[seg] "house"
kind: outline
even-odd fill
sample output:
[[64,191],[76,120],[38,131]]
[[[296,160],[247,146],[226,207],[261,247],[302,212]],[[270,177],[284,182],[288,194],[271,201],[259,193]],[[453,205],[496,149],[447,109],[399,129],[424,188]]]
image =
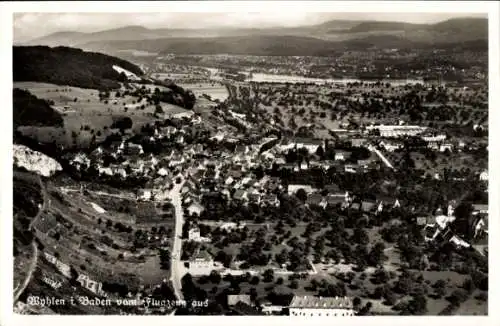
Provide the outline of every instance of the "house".
[[279,207],[280,203],[279,198],[278,200],[277,195],[273,194],[269,194],[271,195],[264,195],[261,200],[261,202],[264,206]]
[[281,315],[282,312],[284,307],[279,305],[273,305],[271,301],[267,300],[264,300],[260,302],[261,312],[267,315]]
[[334,157],[335,160],[338,161],[342,161],[346,160],[350,153],[351,152],[340,151],[336,151]]
[[487,256],[488,252],[488,234],[486,234],[479,239],[475,239],[472,245],[472,248],[476,250],[477,252],[483,256]]
[[304,296],[294,296],[289,306],[289,316],[308,317],[341,317],[354,316],[355,314],[352,298],[342,297],[326,297]]
[[204,207],[198,202],[197,201],[193,201],[188,207],[187,210],[190,216],[196,214],[198,217],[204,211]]
[[461,247],[465,248],[469,248],[470,246],[471,245],[456,235],[453,235],[449,241],[457,247],[461,248]]
[[302,170],[306,170],[310,167],[309,166],[308,162],[304,161],[302,161],[300,165],[300,169]]
[[473,204],[473,215],[483,214],[487,215],[488,213],[488,204]]
[[315,190],[309,185],[303,185],[297,184],[293,185],[292,184],[288,185],[288,194],[290,195],[294,194],[300,189],[304,189],[308,194],[313,192]]
[[210,268],[214,266],[214,261],[211,255],[205,250],[200,250],[189,262],[190,269],[191,268]]
[[231,312],[234,314],[242,316],[253,316],[262,315],[262,313],[258,311],[256,307],[252,306],[249,305],[243,302],[240,301],[231,307]]
[[345,194],[328,194],[326,197],[326,203],[327,207],[335,207],[339,206],[344,207],[347,205],[347,193]]
[[443,230],[447,227],[449,223],[453,222],[455,219],[455,217],[454,216],[450,216],[440,215],[435,217],[436,223],[439,227],[439,228]]
[[383,141],[379,143],[379,146],[389,152],[393,152],[403,147],[404,146],[400,143],[384,141]]
[[423,216],[424,217],[417,217],[416,220],[417,225],[422,226],[426,225],[427,223],[427,217]]
[[338,185],[336,184],[328,184],[324,186],[324,190],[325,190],[330,194],[335,194],[340,193],[340,189]]
[[360,203],[352,203],[352,206],[351,204],[350,209],[357,211],[359,211],[361,207]]
[[325,208],[327,204],[326,200],[324,199],[322,195],[317,193],[312,193],[314,194],[309,194],[308,198],[307,196],[306,204],[311,207],[320,207]]
[[245,202],[248,200],[248,195],[247,191],[242,189],[237,189],[233,196],[233,200]]
[[248,196],[249,201],[253,203],[260,204],[261,200],[261,194],[257,192],[251,192],[253,193],[249,193]]
[[241,302],[251,306],[253,305],[251,300],[250,295],[243,295],[239,294],[241,295],[229,295],[227,296],[228,306],[230,307],[234,306],[239,302]]
[[62,262],[54,256],[48,253],[49,252],[44,252],[44,255],[47,260],[48,261],[54,265],[56,266],[56,267],[62,274],[68,278],[71,278],[72,276],[70,270],[71,272],[71,270],[70,266]]
[[352,139],[351,140],[351,146],[356,147],[360,147],[364,146],[367,142],[367,139],[363,138],[354,138]]
[[484,234],[488,234],[488,216],[482,216],[478,215],[478,216],[474,222],[473,224],[474,234],[474,238],[476,238]]
[[479,176],[479,180],[482,181],[486,181],[487,183],[488,179],[488,170],[485,170],[481,172]]
[[374,211],[376,208],[376,203],[371,201],[362,201],[361,204],[361,210],[366,213],[368,213]]
[[353,165],[345,165],[344,167],[344,171],[347,173],[356,173],[357,171],[357,167]]
[[428,128],[424,127],[412,125],[377,125],[375,126],[367,126],[366,128],[368,131],[377,130],[380,132],[380,136],[390,138],[390,137],[411,136],[415,136],[422,133]]
[[208,242],[212,241],[208,238],[200,236],[200,229],[197,227],[193,227],[195,228],[191,228],[188,232],[188,239],[192,241],[201,242]]
[[78,276],[77,280],[81,285],[81,286],[98,295],[103,295],[102,284],[102,283],[91,279],[86,275],[82,273],[81,272]]
[[445,152],[446,150],[451,151],[453,150],[453,145],[449,143],[444,143],[440,145],[439,150],[441,152]]
[[438,134],[440,135],[428,136],[423,136],[421,137],[424,141],[429,143],[430,142],[441,142],[443,141],[448,137],[444,134]]
[[152,199],[152,189],[141,189],[138,191],[137,200],[145,201],[148,201]]
[[369,166],[372,161],[371,159],[367,159],[363,160],[358,160],[357,162],[358,166],[365,168]]
[[424,228],[424,240],[428,242],[432,241],[436,238],[440,231],[438,225],[436,224],[426,224],[426,225]]

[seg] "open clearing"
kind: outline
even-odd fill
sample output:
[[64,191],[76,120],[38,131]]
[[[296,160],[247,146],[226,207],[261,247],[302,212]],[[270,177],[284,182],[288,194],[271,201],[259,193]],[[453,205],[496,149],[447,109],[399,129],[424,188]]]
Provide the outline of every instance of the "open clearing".
[[[102,141],[114,130],[109,128],[117,117],[129,117],[133,120],[132,131],[136,132],[144,125],[159,120],[153,116],[155,109],[154,105],[149,105],[144,101],[138,104],[136,98],[132,96],[116,97],[116,92],[111,92],[108,100],[99,101],[99,91],[94,89],[87,89],[43,83],[31,82],[16,82],[13,87],[27,90],[39,98],[54,102],[54,108],[63,114],[64,127],[38,127],[24,126],[19,129],[23,134],[41,141],[50,143],[55,141],[65,146],[76,144],[80,146],[88,146],[94,136],[97,142]],[[166,114],[173,114],[187,111],[186,109],[170,104],[162,103],[162,108]]]
[[228,98],[229,94],[226,86],[220,83],[216,82],[209,83],[180,83],[179,86],[190,90],[195,94],[197,98],[205,94],[209,96],[213,100],[218,100],[222,102]]

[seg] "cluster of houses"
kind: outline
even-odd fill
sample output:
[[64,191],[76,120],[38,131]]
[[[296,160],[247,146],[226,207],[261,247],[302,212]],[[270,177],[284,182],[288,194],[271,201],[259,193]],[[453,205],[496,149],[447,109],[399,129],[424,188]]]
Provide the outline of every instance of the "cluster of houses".
[[450,226],[456,219],[454,212],[456,206],[456,202],[451,202],[448,206],[446,214],[443,214],[443,210],[439,209],[434,216],[421,217],[417,218],[417,224],[423,226],[424,230],[424,238],[426,242],[440,244],[447,242],[449,242],[460,248],[469,248],[471,247],[477,250],[481,255],[485,255],[487,251],[488,235],[488,205],[484,204],[473,204],[472,221],[470,228],[472,233],[472,238],[470,243],[455,234]]
[[267,315],[281,315],[285,314],[289,316],[298,317],[346,317],[355,316],[356,312],[352,298],[348,297],[324,297],[295,295],[287,305],[274,305],[268,301],[261,302],[257,304],[252,300],[250,295],[243,295],[228,295],[227,300],[228,306],[234,313],[242,315],[256,315],[260,314]]
[[[102,283],[92,279],[87,275],[83,273],[79,273],[77,280],[80,284],[83,287],[95,294],[101,296],[108,296],[102,289]],[[48,262],[52,264],[67,278],[72,278],[71,267],[58,259],[56,257],[45,251],[44,255]]]

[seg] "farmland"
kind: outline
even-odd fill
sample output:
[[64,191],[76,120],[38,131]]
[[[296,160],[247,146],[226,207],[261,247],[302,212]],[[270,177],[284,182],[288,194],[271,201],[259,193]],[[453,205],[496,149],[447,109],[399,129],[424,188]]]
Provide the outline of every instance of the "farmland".
[[[137,103],[138,99],[132,96],[120,94],[120,91],[110,93],[109,98],[101,99],[98,90],[31,82],[15,82],[13,87],[27,90],[38,98],[43,99],[53,103],[53,107],[63,115],[64,127],[46,127],[22,126],[18,129],[25,135],[37,139],[42,142],[50,143],[54,141],[66,147],[74,145],[87,146],[94,140],[98,142],[103,140],[115,130],[110,128],[117,117],[128,117],[132,119],[132,132],[137,132],[144,125],[159,120],[154,115],[156,105],[149,105],[144,101]],[[184,109],[173,104],[161,103],[163,111],[167,114],[173,114],[186,111]],[[165,88],[158,85],[160,89]]]
[[189,83],[179,83],[179,87],[180,86],[184,88],[189,89],[197,96],[195,97],[200,97],[204,95],[208,95],[210,99],[214,100],[218,100],[222,102],[228,98],[229,94],[227,89],[225,85],[218,82],[211,82]]

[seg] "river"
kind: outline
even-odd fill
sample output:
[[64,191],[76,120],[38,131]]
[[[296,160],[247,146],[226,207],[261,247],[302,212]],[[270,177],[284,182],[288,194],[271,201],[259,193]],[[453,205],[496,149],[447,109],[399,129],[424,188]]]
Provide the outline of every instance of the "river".
[[[261,73],[253,73],[251,77],[247,81],[262,83],[268,82],[285,83],[299,83],[322,84],[336,84],[334,83],[343,84],[359,82],[372,83],[378,82],[375,80],[364,80],[352,78],[315,78],[298,76],[286,75],[271,74]],[[401,85],[423,83],[423,81],[414,79],[388,79],[386,80],[381,80],[381,82],[388,83],[397,86]]]
[[[247,82],[266,83],[304,83],[321,85],[324,84],[343,84],[359,82],[370,83],[376,83],[378,80],[364,80],[353,78],[315,78],[299,76],[277,74],[259,73],[253,73],[250,77],[246,79]],[[410,84],[425,83],[421,80],[413,79],[384,79],[380,81],[384,83],[389,83],[394,86],[398,86]],[[213,79],[222,79],[221,70],[214,68],[204,68],[209,70]],[[249,76],[248,72],[243,71],[241,72]]]

